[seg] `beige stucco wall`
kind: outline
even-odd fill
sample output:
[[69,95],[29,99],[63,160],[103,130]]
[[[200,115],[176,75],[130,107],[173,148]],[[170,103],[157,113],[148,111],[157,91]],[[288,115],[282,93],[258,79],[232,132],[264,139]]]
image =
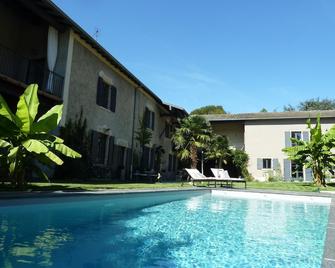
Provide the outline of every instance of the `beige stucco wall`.
[[[72,58],[67,106],[66,120],[73,118],[80,113],[81,107],[87,120],[87,126],[89,130],[95,130],[101,132],[105,129],[110,129],[104,133],[115,137],[115,143],[130,148],[132,144],[133,122],[135,131],[139,128],[139,120],[143,117],[146,106],[155,113],[155,127],[150,147],[162,145],[166,153],[163,156],[163,164],[162,169],[167,169],[168,161],[168,153],[171,152],[171,144],[170,139],[165,138],[164,132],[166,117],[161,115],[167,112],[158,104],[156,100],[134,84],[107,63],[94,51],[90,48],[77,36],[75,36],[73,46]],[[111,83],[117,88],[116,109],[115,113],[96,104],[97,85],[98,77],[101,73],[113,82]],[[134,139],[134,149],[137,151],[141,150],[139,145]],[[136,90],[135,119],[134,112],[135,92]]]
[[[257,180],[263,181],[267,179],[269,174],[274,171],[264,169],[258,170],[257,167],[257,158],[265,158],[278,159],[279,163],[279,176],[284,176],[284,160],[288,157],[281,151],[285,146],[285,132],[294,131],[307,131],[306,123],[306,119],[287,119],[285,120],[258,120],[241,122],[211,122],[214,133],[215,133],[227,136],[230,145],[240,149],[244,149],[249,157],[248,169],[251,175]],[[335,123],[335,118],[321,120],[323,132],[331,128]]]
[[[284,159],[288,157],[281,151],[285,146],[285,132],[290,131],[306,131],[306,119],[292,119],[288,120],[273,120],[251,121],[245,121],[245,132],[244,136],[245,144],[245,150],[249,156],[249,171],[256,180],[265,180],[268,172],[268,170],[257,170],[257,158],[275,158],[279,160],[280,169],[282,176],[284,173]],[[326,130],[335,124],[335,119],[326,119],[322,120],[322,129]]]
[[212,122],[211,124],[214,132],[221,135],[225,135],[228,139],[229,143],[229,145],[234,147],[237,149],[244,149],[244,123],[242,122]]
[[[75,38],[73,46],[73,50],[68,101],[67,118],[73,118],[80,113],[82,107],[86,119],[88,129],[92,129],[98,131],[105,129],[109,129],[108,134],[115,137],[115,141],[122,140],[130,147],[132,135],[132,116],[134,97],[134,86],[133,86],[103,62],[95,55],[90,50],[85,47]],[[113,84],[117,89],[117,94],[116,109],[115,113],[96,104],[97,84],[98,78],[101,71],[112,80]]]

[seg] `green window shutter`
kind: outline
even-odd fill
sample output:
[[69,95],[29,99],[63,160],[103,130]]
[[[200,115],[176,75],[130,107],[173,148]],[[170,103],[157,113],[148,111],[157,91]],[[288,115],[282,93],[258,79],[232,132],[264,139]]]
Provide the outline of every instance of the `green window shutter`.
[[311,182],[312,180],[313,182],[313,177],[312,170],[311,168],[306,168],[305,171],[305,181]]
[[262,170],[263,168],[263,159],[261,158],[257,158],[257,170]]
[[291,160],[287,159],[284,159],[284,176],[285,180],[290,180],[291,178]]
[[292,145],[290,137],[291,139],[290,134],[290,133],[291,132],[287,131],[285,133],[285,147],[291,147]]
[[306,142],[309,141],[309,132],[307,131],[303,131],[302,134],[302,140]]

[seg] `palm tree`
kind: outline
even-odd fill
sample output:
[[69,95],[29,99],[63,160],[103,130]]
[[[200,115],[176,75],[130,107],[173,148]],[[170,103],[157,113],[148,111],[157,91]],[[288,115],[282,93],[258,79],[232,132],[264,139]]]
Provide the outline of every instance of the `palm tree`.
[[219,168],[221,168],[223,162],[226,163],[226,159],[230,154],[229,146],[228,144],[228,140],[226,136],[214,134],[209,142],[205,152],[206,159],[211,159],[215,160]]
[[198,157],[197,153],[198,149],[202,149],[207,145],[210,140],[211,134],[212,132],[210,124],[202,117],[194,115],[185,118],[180,121],[180,126],[176,130],[172,138],[178,157],[183,160],[187,159],[191,159],[191,168],[197,168]]

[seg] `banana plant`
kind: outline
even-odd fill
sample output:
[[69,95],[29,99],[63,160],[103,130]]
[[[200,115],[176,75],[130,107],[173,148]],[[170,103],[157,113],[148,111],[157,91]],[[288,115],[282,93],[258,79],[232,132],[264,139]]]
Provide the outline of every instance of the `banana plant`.
[[320,117],[318,117],[315,125],[313,128],[310,118],[307,122],[307,127],[310,133],[310,140],[306,141],[294,138],[291,138],[291,140],[295,145],[295,146],[284,148],[283,151],[287,154],[289,159],[294,161],[298,164],[303,166],[306,168],[311,168],[313,175],[315,183],[319,186],[326,186],[325,176],[327,172],[334,174],[335,167],[335,155],[334,151],[335,145],[335,125],[328,131],[323,133],[321,128]]
[[17,109],[15,115],[10,109],[3,97],[0,94],[0,152],[1,164],[0,169],[4,169],[8,168],[8,174],[14,185],[21,186],[26,183],[26,175],[29,171],[44,179],[48,180],[47,176],[40,166],[45,165],[49,166],[56,165],[63,165],[63,160],[59,157],[62,155],[72,158],[80,158],[81,155],[64,144],[62,139],[50,133],[57,128],[62,116],[63,105],[56,105],[35,121],[38,111],[39,104],[38,95],[38,85],[31,83],[20,97],[17,105]]

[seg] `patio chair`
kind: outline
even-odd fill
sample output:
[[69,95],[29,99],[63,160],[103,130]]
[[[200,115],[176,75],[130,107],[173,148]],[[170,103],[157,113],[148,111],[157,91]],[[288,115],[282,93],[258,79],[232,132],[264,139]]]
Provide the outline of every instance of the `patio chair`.
[[230,181],[231,187],[233,186],[233,182],[237,182],[244,183],[245,187],[246,190],[247,186],[247,181],[243,178],[231,178],[227,170],[214,168],[211,168],[211,170],[216,179],[220,180],[218,181],[223,181],[227,183],[227,186]]

